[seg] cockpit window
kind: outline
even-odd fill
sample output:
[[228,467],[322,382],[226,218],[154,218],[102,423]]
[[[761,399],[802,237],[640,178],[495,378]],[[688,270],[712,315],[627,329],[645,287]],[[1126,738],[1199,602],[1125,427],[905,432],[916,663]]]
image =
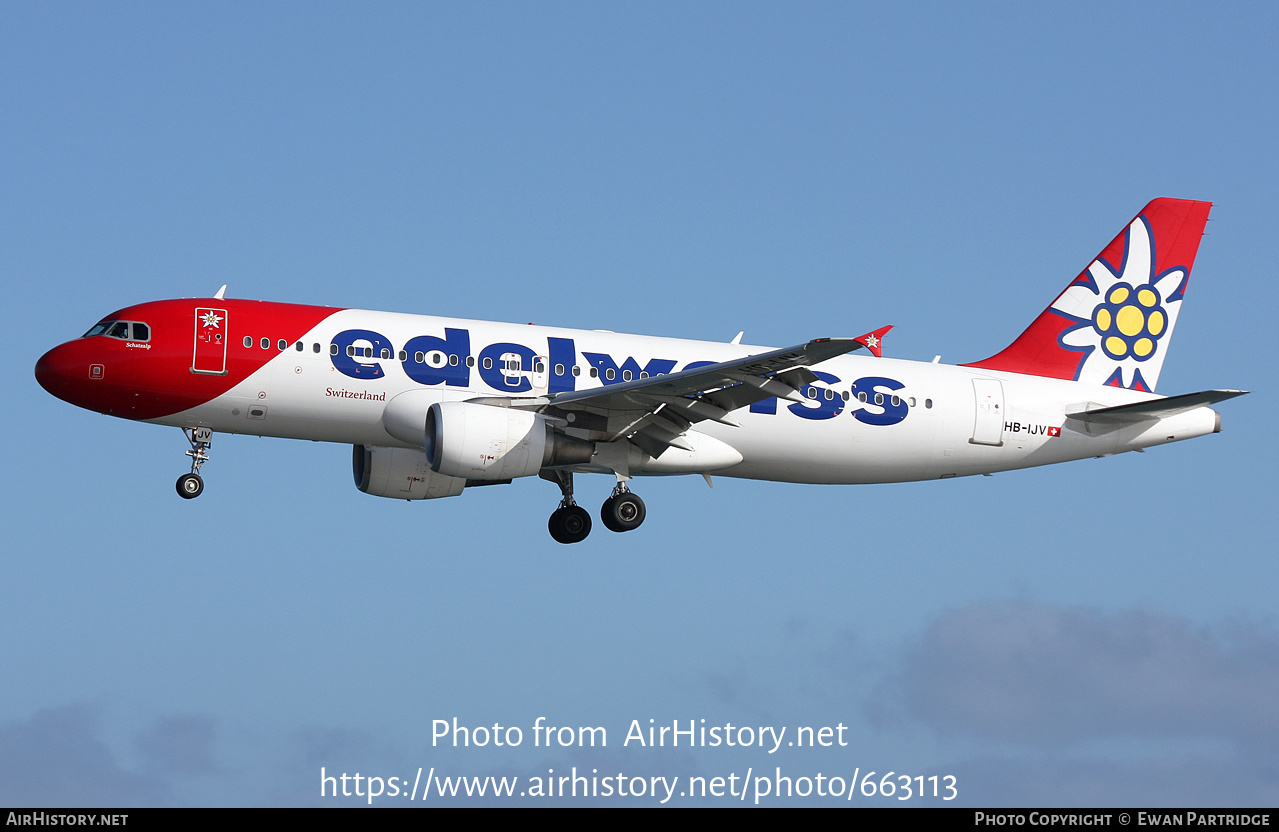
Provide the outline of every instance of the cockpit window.
[[83,337],[105,336],[122,340],[131,340],[141,342],[150,341],[150,330],[148,325],[140,322],[118,321],[102,321],[92,327]]

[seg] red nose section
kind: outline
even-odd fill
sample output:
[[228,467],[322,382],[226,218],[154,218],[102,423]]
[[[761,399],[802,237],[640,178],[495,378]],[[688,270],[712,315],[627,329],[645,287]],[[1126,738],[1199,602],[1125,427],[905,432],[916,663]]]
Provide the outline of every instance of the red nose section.
[[[55,347],[39,359],[34,370],[39,383],[52,395],[83,408],[128,419],[142,420],[166,417],[212,401],[256,373],[287,350],[293,352],[299,340],[338,309],[227,299],[187,299],[150,302],[119,310],[103,320],[133,322],[134,340],[104,334],[80,338]],[[318,340],[311,343],[313,353],[319,353]],[[138,323],[145,327],[146,335],[139,337]]]
[[107,412],[105,398],[106,388],[105,367],[101,360],[95,360],[91,344],[84,338],[55,347],[40,358],[35,367],[35,375],[38,382],[46,391],[63,400],[83,408]]
[[76,406],[106,414],[135,419],[153,418],[156,397],[148,394],[146,387],[138,385],[138,369],[124,352],[125,343],[114,339],[98,337],[79,339],[57,346],[40,358],[35,367],[36,380],[51,394]]
[[117,417],[140,420],[158,418],[193,407],[224,392],[239,377],[229,374],[209,377],[192,374],[190,347],[181,343],[166,345],[162,338],[153,338],[149,345],[102,336],[81,338],[55,347],[38,360],[35,370],[37,381],[54,396],[79,407]]
[[148,360],[152,351],[137,349],[140,345],[113,338],[99,336],[82,338],[59,345],[40,358],[35,367],[36,380],[51,394],[71,404],[90,410],[129,419],[148,419],[179,411],[194,403],[184,391],[167,389],[163,382],[167,376],[183,380],[183,374],[162,371],[167,368],[162,362]]

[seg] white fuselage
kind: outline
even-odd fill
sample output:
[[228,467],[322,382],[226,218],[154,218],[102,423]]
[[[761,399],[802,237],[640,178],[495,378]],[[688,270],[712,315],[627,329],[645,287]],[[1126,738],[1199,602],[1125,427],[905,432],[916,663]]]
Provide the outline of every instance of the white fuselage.
[[[1176,416],[1095,432],[1066,413],[1157,398],[1149,393],[1020,374],[850,354],[813,367],[820,381],[804,388],[805,403],[771,399],[732,412],[739,426],[701,420],[689,431],[729,445],[742,457],[725,468],[723,454],[683,454],[684,464],[667,464],[643,454],[630,465],[633,474],[713,472],[717,475],[804,483],[872,483],[921,480],[995,472],[1128,451],[1214,432],[1217,414],[1205,406]],[[696,362],[719,362],[767,351],[766,347],[344,309],[332,315],[284,350],[227,393],[183,412],[151,420],[166,425],[210,427],[214,431],[388,447],[422,447],[420,442],[387,432],[387,406],[406,394],[423,410],[432,403],[495,396],[535,396],[595,388],[648,374],[677,372]],[[574,470],[607,470],[585,464]]]

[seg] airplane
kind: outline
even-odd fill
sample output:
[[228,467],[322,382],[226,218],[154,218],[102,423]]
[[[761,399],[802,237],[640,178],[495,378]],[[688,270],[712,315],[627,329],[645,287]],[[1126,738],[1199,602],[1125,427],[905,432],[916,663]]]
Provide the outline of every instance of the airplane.
[[647,507],[628,485],[637,476],[696,474],[803,483],[885,483],[971,476],[1126,452],[1219,432],[1222,419],[1209,405],[1246,393],[1224,388],[1162,398],[1154,393],[1209,213],[1209,202],[1162,198],[1151,201],[1006,349],[982,361],[955,365],[884,358],[881,344],[887,325],[857,338],[820,338],[783,349],[724,343],[225,298],[225,285],[213,297],[149,302],[120,309],[39,359],[34,373],[45,390],[71,404],[114,416],[183,429],[192,466],[175,484],[184,499],[200,496],[213,433],[247,434],[352,444],[354,484],[365,494],[413,501],[458,496],[465,489],[539,476],[559,486],[561,498],[547,525],[556,542],[578,543],[591,532],[592,518],[574,499],[574,474],[599,472],[616,478],[599,518],[613,532],[633,531],[645,521]]

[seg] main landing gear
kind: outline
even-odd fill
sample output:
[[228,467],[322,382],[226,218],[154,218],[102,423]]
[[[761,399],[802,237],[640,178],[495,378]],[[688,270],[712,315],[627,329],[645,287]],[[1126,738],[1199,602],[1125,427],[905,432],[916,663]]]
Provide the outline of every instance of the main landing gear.
[[548,474],[544,472],[542,476],[556,483],[561,488],[562,498],[559,506],[551,515],[548,522],[548,529],[552,537],[559,543],[568,544],[579,542],[587,537],[591,529],[592,523],[589,513],[575,503],[573,496],[573,476],[571,472],[553,471]]
[[[556,541],[565,544],[577,543],[585,539],[590,532],[592,524],[590,514],[584,509],[577,505],[573,497],[573,473],[559,470],[548,472],[544,471],[541,476],[559,485],[562,495],[560,505],[551,515],[548,521],[548,530]],[[601,519],[607,529],[617,532],[629,531],[638,527],[645,519],[646,513],[644,502],[629,490],[624,481],[619,481],[612,494],[604,503],[601,509]]]
[[209,460],[208,450],[211,446],[212,430],[206,427],[184,428],[183,431],[191,446],[191,450],[187,451],[186,455],[192,458],[191,472],[180,476],[176,483],[176,489],[178,494],[185,499],[192,499],[199,496],[203,492],[204,484],[199,472],[203,464]]
[[645,504],[638,496],[631,492],[624,481],[619,481],[612,494],[604,503],[601,509],[601,520],[608,529],[615,532],[623,532],[633,530],[639,527],[645,519],[646,513]]

